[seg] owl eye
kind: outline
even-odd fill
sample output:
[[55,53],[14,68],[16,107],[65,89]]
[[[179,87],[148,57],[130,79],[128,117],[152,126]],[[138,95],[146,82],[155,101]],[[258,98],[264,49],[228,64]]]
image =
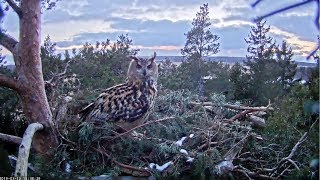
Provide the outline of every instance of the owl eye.
[[141,69],[143,67],[139,64],[138,63],[136,67],[139,69]]
[[149,69],[153,68],[152,67],[152,64],[151,64],[146,67]]

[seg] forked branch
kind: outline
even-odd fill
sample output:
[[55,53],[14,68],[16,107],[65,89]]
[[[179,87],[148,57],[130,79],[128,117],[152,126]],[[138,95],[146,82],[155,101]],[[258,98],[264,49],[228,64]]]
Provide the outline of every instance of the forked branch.
[[54,82],[59,80],[60,79],[64,77],[67,72],[69,65],[70,67],[70,62],[72,61],[68,61],[66,64],[65,68],[64,66],[64,70],[63,72],[54,74],[52,78],[46,81],[45,82],[45,83],[53,86]]

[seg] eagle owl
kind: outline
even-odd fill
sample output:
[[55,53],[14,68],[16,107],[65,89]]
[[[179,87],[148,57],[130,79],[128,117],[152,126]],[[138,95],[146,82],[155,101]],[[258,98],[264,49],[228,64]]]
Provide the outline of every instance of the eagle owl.
[[156,94],[157,94],[157,89],[158,67],[155,61],[156,54],[155,51],[153,57],[149,58],[139,58],[130,56],[131,61],[128,69],[126,82],[109,88],[103,91],[94,102],[85,107],[79,114],[81,114],[83,120],[96,122],[98,121],[103,122],[107,121],[116,123],[115,125],[125,130],[129,130],[145,122],[146,118],[148,117],[149,111],[153,106]]

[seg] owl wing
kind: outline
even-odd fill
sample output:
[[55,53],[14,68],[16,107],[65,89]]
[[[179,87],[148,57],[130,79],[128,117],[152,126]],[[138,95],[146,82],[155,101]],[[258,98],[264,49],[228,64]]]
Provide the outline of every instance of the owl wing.
[[138,119],[143,117],[144,114],[148,111],[150,107],[150,103],[149,99],[146,94],[143,93],[138,89],[133,86],[129,86],[126,84],[120,84],[120,85],[112,87],[108,89],[101,93],[95,102],[90,104],[81,111],[83,115],[81,116],[86,119],[92,121],[121,121],[132,122]]

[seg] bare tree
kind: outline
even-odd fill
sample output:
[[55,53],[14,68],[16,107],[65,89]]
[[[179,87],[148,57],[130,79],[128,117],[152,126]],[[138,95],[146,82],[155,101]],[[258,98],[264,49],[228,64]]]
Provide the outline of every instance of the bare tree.
[[44,156],[50,155],[50,149],[56,147],[57,143],[57,139],[54,128],[54,123],[52,119],[52,116],[45,91],[45,86],[43,77],[41,60],[40,56],[41,18],[41,7],[44,7],[44,3],[51,3],[47,1],[35,0],[22,0],[17,3],[12,0],[5,0],[7,3],[19,17],[19,41],[9,35],[2,32],[0,36],[0,44],[13,54],[14,61],[16,68],[17,76],[13,78],[0,74],[0,86],[9,88],[17,92],[21,99],[24,113],[28,123],[33,123],[37,122],[42,124],[46,128],[35,135],[33,145],[37,152]]

